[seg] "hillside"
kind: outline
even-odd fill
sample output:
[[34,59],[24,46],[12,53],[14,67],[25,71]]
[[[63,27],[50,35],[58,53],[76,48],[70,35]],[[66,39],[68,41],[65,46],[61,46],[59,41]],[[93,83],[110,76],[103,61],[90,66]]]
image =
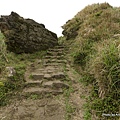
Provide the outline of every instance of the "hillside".
[[[63,33],[64,37],[62,38],[61,36],[61,43],[64,43],[64,45],[69,46],[69,56],[68,54],[69,59],[71,59],[74,64],[74,66],[78,72],[82,75],[81,81],[87,85],[90,84],[94,85],[93,86],[93,91],[91,94],[89,107],[90,111],[94,111],[99,116],[100,116],[104,113],[109,114],[114,113],[112,114],[119,113],[120,107],[120,74],[120,13],[120,8],[115,8],[111,6],[107,3],[102,3],[104,4],[96,4],[90,5],[86,7],[75,15],[73,19],[67,21],[65,25],[63,25]],[[113,117],[110,118],[113,120]]]
[[[120,114],[120,44],[120,8],[115,8],[106,3],[101,4],[95,4],[87,6],[73,17],[73,19],[69,20],[62,26],[63,30],[63,35],[57,39],[56,34],[51,32],[47,30],[43,24],[39,24],[32,20],[28,19],[21,18],[18,14],[16,18],[16,13],[12,13],[14,18],[4,16],[3,22],[0,25],[1,30],[0,37],[0,119],[3,120],[119,120]],[[28,23],[34,23],[34,26]],[[21,42],[22,46],[17,43]],[[14,24],[18,25],[17,28]],[[26,41],[30,38],[29,42]],[[31,44],[33,49],[30,48]],[[10,23],[8,17],[11,21]],[[6,24],[6,20],[7,22],[7,27]],[[24,29],[20,28],[23,27]]]

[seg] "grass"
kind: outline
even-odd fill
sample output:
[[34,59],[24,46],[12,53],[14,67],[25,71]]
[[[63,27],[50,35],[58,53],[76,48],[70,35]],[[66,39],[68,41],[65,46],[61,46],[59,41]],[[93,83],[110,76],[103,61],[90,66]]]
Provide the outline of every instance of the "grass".
[[65,101],[66,109],[65,120],[70,120],[72,116],[73,112],[74,114],[75,108],[71,103],[70,104],[69,98],[72,92],[73,92],[73,87],[72,89],[71,85],[69,89],[65,89],[64,92]]
[[[66,39],[63,43],[69,47],[69,51],[71,59],[75,65],[76,69],[80,73],[82,77],[79,81],[85,84],[86,85],[92,84],[93,86],[93,93],[91,93],[91,98],[90,102],[88,101],[90,109],[87,111],[85,119],[89,119],[90,111],[95,111],[96,115],[100,117],[101,117],[103,112],[106,113],[119,113],[120,102],[119,99],[120,87],[119,89],[120,81],[120,37],[113,37],[120,34],[120,18],[119,11],[120,13],[120,8],[115,8],[111,6],[107,3],[103,3],[101,4],[96,4],[90,5],[86,7],[76,15],[64,25],[63,26],[64,32],[64,36]],[[77,34],[75,37],[71,32],[73,29],[73,32],[77,32]],[[112,120],[113,118],[114,117],[109,117],[108,119]],[[116,120],[119,118],[117,117],[114,119]]]
[[87,102],[84,106],[85,113],[84,114],[84,120],[92,120],[91,116],[90,107],[89,109],[89,104]]
[[[24,54],[26,53],[20,54],[15,54],[6,50],[6,45],[4,41],[5,41],[5,39],[2,33],[0,33],[0,106],[4,106],[4,105],[8,104],[9,101],[12,96],[13,94],[14,96],[14,92],[19,91],[21,90],[25,81],[24,78],[24,74],[28,65],[29,65],[33,62],[35,62],[35,59],[41,59],[46,53],[46,51],[43,51],[37,52],[33,54]],[[15,72],[15,75],[14,75],[10,77],[8,77],[8,73],[7,72],[6,67],[10,67],[14,68]]]
[[[94,101],[93,99],[92,108],[95,109],[97,111],[102,111],[97,114],[99,115],[100,117],[103,112],[106,113],[115,113],[119,112],[119,106],[120,102],[119,99],[119,95],[120,87],[119,89],[120,79],[120,67],[119,58],[118,54],[119,54],[117,47],[118,42],[120,42],[120,40],[114,41],[110,41],[112,40],[108,41],[107,42],[107,43],[103,45],[102,49],[99,52],[98,50],[98,55],[95,56],[94,60],[96,61],[92,62],[94,61],[89,62],[91,63],[91,68],[89,68],[93,71],[95,71],[91,73],[94,74],[95,80],[96,78],[97,86],[97,92],[98,96]],[[110,119],[112,119],[111,117]]]

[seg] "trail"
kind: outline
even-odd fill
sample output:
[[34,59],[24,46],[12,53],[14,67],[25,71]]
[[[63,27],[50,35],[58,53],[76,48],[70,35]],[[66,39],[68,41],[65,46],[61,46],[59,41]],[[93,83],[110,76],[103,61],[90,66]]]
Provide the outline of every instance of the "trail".
[[[0,108],[0,119],[3,120],[71,120],[84,120],[84,111],[85,113],[83,106],[85,103],[85,98],[83,98],[83,94],[85,96],[89,95],[89,93],[85,87],[78,82],[80,78],[80,76],[69,63],[69,62],[66,56],[67,52],[66,53],[66,48],[62,46],[56,46],[56,47],[47,51],[47,55],[41,60],[36,60],[29,66],[27,68],[25,75],[25,79],[26,81],[23,89],[20,93],[19,97],[14,98],[11,103],[12,104]],[[71,88],[72,89],[73,89],[69,96],[67,98],[65,93],[69,92]]]

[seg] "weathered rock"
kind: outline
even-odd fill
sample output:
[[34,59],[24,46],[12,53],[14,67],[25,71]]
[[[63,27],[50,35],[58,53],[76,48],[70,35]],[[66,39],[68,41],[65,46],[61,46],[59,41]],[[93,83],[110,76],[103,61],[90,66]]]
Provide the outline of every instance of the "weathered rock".
[[30,87],[39,86],[40,87],[41,86],[43,81],[41,80],[39,81],[31,81],[25,82],[25,83],[24,87]]
[[74,39],[78,34],[75,30],[71,30],[71,32],[68,32],[64,30],[62,33],[66,38],[66,40],[70,40],[68,39],[73,38]]
[[56,90],[55,90],[48,88],[43,88],[37,87],[39,88],[35,87],[37,88],[33,87],[28,88],[24,89],[23,93],[26,94],[24,93],[33,94],[37,94],[42,95],[50,93],[56,95],[64,92],[63,91],[62,89]]
[[46,87],[51,88],[57,89],[62,88],[69,88],[69,85],[66,84],[58,80],[54,81],[50,81],[43,83],[43,85],[46,89]]
[[18,13],[12,12],[11,13],[9,16],[1,16],[0,21],[0,27],[1,31],[4,35],[6,38],[7,49],[10,51],[17,53],[24,53],[22,52],[28,53],[32,53],[36,51],[45,50],[49,48],[51,48],[59,44],[58,43],[57,35],[54,33],[45,28],[46,27],[42,24],[40,24],[31,19],[25,19],[17,14]]
[[116,39],[120,38],[120,34],[116,34],[112,36],[114,37],[112,38],[116,38]]
[[7,76],[9,77],[13,77],[16,73],[15,69],[12,67],[6,67]]
[[55,56],[59,55],[63,55],[64,53],[60,51],[56,52],[55,50],[55,52],[51,51],[47,51],[48,56],[49,55],[54,55],[52,56],[56,55]]
[[53,82],[53,87],[56,88],[67,88],[68,89],[69,87],[70,86],[58,80]]
[[43,85],[45,88],[49,87],[47,88],[52,88],[53,86],[53,82],[55,81],[50,81],[43,83]]
[[50,56],[48,55],[44,57],[47,59],[63,59],[64,57],[64,55],[58,56]]

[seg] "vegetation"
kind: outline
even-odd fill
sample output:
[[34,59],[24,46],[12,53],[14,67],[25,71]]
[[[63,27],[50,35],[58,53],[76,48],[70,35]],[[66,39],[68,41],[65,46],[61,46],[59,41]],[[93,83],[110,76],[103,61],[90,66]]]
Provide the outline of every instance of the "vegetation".
[[[63,44],[69,48],[67,56],[67,59],[72,61],[77,72],[78,72],[82,75],[78,82],[83,82],[86,86],[91,84],[93,89],[91,95],[87,101],[88,102],[84,107],[85,111],[84,118],[86,120],[92,120],[92,116],[94,115],[98,118],[106,120],[118,120],[118,116],[104,116],[102,115],[107,114],[119,114],[120,112],[120,54],[120,8],[115,8],[111,6],[107,3],[97,4],[90,5],[86,7],[81,11],[72,19],[67,22],[63,27],[64,31],[63,32],[64,36],[59,38],[59,44]],[[7,104],[9,99],[13,96],[16,91],[19,92],[23,86],[24,80],[24,74],[27,67],[29,65],[35,61],[35,59],[40,59],[47,53],[44,51],[37,52],[33,54],[15,54],[6,50],[5,40],[4,36],[0,33],[0,106]],[[70,96],[73,91],[72,86],[70,88],[64,91],[65,102],[66,106],[66,114],[65,119],[67,120],[71,119],[71,115],[74,113],[75,109],[69,100]],[[6,67],[13,67],[15,71],[15,75],[9,77],[6,70]],[[32,95],[28,98],[36,99],[40,97],[36,95]],[[28,77],[32,78],[32,74]]]
[[[6,105],[10,99],[12,97],[10,96],[16,95],[13,93],[20,91],[23,86],[24,80],[24,74],[27,67],[27,65],[28,65],[35,61],[35,59],[39,59],[43,57],[46,53],[45,51],[35,52],[37,53],[31,54],[24,54],[26,53],[20,54],[15,54],[6,50],[5,39],[5,38],[1,32],[0,34],[0,106]],[[14,68],[15,72],[16,72],[15,75],[9,77],[8,75],[9,71],[7,71],[6,67],[10,67]]]
[[69,89],[65,89],[64,92],[65,101],[66,109],[65,120],[70,120],[72,116],[73,112],[74,114],[75,109],[73,105],[71,104],[69,99],[72,92],[73,92],[73,88],[71,86]]
[[[119,98],[120,90],[120,28],[120,16],[119,11],[120,13],[120,8],[115,8],[111,6],[107,3],[102,3],[104,4],[94,4],[90,6],[90,5],[86,7],[81,11],[72,19],[67,22],[63,27],[64,31],[64,37],[61,41],[70,48],[69,51],[69,56],[73,61],[74,65],[77,70],[82,76],[79,81],[85,83],[85,85],[92,84],[93,86],[93,91],[91,94],[90,102],[89,103],[88,101],[90,110],[89,109],[87,115],[86,120],[89,115],[91,114],[95,114],[90,111],[95,111],[96,115],[100,117],[100,119],[103,113],[110,114],[112,113],[115,114],[119,113],[120,107],[120,102]],[[73,32],[77,32],[77,34],[73,36]],[[118,115],[114,119],[118,120]],[[113,120],[113,117],[109,117],[109,119]],[[108,117],[103,118],[108,120]]]

